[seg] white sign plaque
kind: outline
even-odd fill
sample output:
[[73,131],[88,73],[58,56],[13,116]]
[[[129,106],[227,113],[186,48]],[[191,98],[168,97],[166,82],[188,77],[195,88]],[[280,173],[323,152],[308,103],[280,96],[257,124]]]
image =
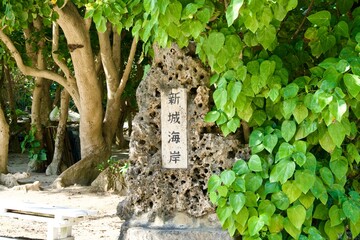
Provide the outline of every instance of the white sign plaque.
[[187,132],[187,98],[186,89],[182,88],[178,88],[167,91],[161,91],[161,127],[162,149],[162,168],[187,168],[188,164],[188,155]]

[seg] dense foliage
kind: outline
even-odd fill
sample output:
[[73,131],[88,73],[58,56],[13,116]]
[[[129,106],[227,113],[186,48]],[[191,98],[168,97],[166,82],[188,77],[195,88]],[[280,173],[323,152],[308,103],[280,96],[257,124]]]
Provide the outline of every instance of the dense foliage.
[[239,234],[246,239],[281,239],[290,236],[297,239],[347,238],[346,229],[350,230],[352,238],[360,233],[360,206],[358,164],[360,160],[357,131],[358,127],[360,80],[359,75],[360,9],[353,0],[337,1],[269,1],[261,0],[245,1],[241,0],[223,1],[163,1],[144,1],[145,15],[135,21],[133,33],[140,36],[147,43],[155,41],[164,48],[174,41],[183,48],[190,40],[196,43],[196,52],[200,59],[209,66],[213,74],[211,82],[215,89],[213,96],[215,105],[213,111],[209,112],[204,120],[218,123],[224,135],[237,131],[243,120],[253,128],[249,143],[253,154],[249,161],[239,160],[231,170],[225,170],[220,176],[214,175],[209,182],[210,199],[217,207],[217,214],[224,228],[228,229],[230,235]]
[[[234,167],[210,178],[208,186],[211,201],[217,206],[217,213],[221,223],[233,235],[240,234],[245,239],[279,239],[291,237],[305,239],[337,239],[360,234],[360,190],[358,165],[360,161],[358,136],[360,85],[360,8],[357,0],[182,0],[146,0],[142,1],[100,0],[95,1],[75,0],[75,4],[83,10],[84,18],[92,18],[99,31],[105,31],[107,22],[111,22],[118,32],[125,28],[130,30],[144,42],[143,49],[145,53],[150,52],[153,42],[165,48],[175,41],[180,47],[188,46],[190,40],[195,43],[197,55],[212,71],[211,84],[214,88],[214,109],[206,115],[205,120],[218,124],[225,136],[238,130],[243,122],[253,128],[249,143],[253,154],[248,161],[240,160],[235,163]],[[12,13],[16,7],[32,6],[28,4],[13,4],[12,10],[5,4],[1,24],[10,26],[15,16],[25,19],[34,17],[30,10],[21,15]],[[41,9],[40,13],[56,18],[48,10],[52,5],[45,1],[35,4]],[[60,7],[67,1],[55,1],[50,2]]]

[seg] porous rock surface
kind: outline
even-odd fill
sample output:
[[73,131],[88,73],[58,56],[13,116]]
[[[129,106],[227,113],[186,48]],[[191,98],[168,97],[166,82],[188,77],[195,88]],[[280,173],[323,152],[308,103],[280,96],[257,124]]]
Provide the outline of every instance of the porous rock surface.
[[[191,217],[200,217],[215,212],[207,196],[207,181],[212,174],[231,167],[234,161],[240,158],[247,159],[250,152],[233,136],[223,137],[212,123],[204,123],[204,117],[210,109],[211,105],[209,97],[209,73],[199,62],[182,50],[180,50],[174,45],[167,49],[155,48],[155,57],[151,68],[146,78],[140,84],[137,90],[137,98],[139,111],[133,122],[133,130],[130,142],[130,166],[125,181],[128,187],[127,199],[118,205],[118,214],[120,218],[127,219],[145,213],[152,213],[153,217],[157,216],[170,219],[173,213],[180,212],[186,213]],[[188,169],[163,169],[161,157],[161,91],[179,87],[186,88],[188,96]]]

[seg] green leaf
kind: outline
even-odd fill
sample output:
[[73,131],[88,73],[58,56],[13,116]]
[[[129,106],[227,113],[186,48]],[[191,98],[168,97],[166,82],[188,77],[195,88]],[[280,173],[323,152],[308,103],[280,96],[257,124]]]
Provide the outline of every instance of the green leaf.
[[250,148],[261,144],[263,142],[264,138],[264,134],[259,130],[254,130],[250,135],[249,142],[249,146]]
[[330,168],[333,173],[334,173],[335,177],[339,180],[345,177],[347,173],[348,169],[348,163],[346,158],[344,157],[339,157],[341,158],[333,159],[330,162]]
[[299,89],[299,86],[298,85],[294,83],[291,83],[284,88],[283,96],[285,100],[288,99],[295,97],[298,93]]
[[278,137],[274,134],[267,134],[269,135],[265,135],[263,143],[265,149],[270,153],[272,153],[273,150],[276,145],[277,145],[278,141]]
[[286,120],[282,122],[281,131],[283,137],[285,141],[289,142],[293,137],[295,135],[296,129],[296,123],[294,121]]
[[295,141],[293,144],[293,145],[295,149],[295,151],[306,154],[307,152],[307,142],[303,141]]
[[209,198],[211,202],[212,203],[216,205],[218,200],[218,196],[216,192],[210,192],[209,194]]
[[214,122],[219,118],[220,114],[218,111],[211,111],[207,113],[204,119],[205,122]]
[[298,239],[300,235],[301,231],[302,230],[300,230],[294,226],[288,218],[285,218],[284,221],[284,228],[288,234],[289,233],[294,239]]
[[328,213],[328,209],[326,205],[321,203],[317,205],[314,212],[313,217],[313,218],[323,220],[327,220],[329,218]]
[[275,70],[276,63],[273,61],[266,60],[262,62],[261,61],[260,68],[260,76],[264,82],[268,80],[270,76],[272,76]]
[[262,45],[264,49],[269,49],[271,50],[275,41],[276,41],[276,37],[277,31],[276,29],[272,24],[265,26],[257,31],[256,36],[256,38],[261,45]]
[[209,8],[204,8],[200,10],[196,13],[197,18],[203,23],[208,23],[211,17],[211,13]]
[[236,161],[232,169],[236,174],[236,175],[240,175],[239,176],[247,173],[250,172],[250,171],[247,164],[244,160],[240,160]]
[[285,210],[289,207],[290,203],[288,198],[286,194],[284,192],[280,191],[275,193],[271,195],[271,201],[277,208],[281,210]]
[[260,93],[262,89],[265,85],[266,82],[259,77],[261,76],[257,75],[252,75],[251,78],[251,89],[253,90],[254,94],[256,94]]
[[305,194],[314,186],[316,178],[315,176],[310,170],[306,169],[304,170],[297,170],[295,173],[295,180],[294,182],[297,187]]
[[289,99],[283,101],[283,106],[282,111],[283,109],[283,115],[285,119],[289,119],[290,117],[293,113],[297,105],[298,101],[297,97]]
[[233,211],[232,207],[228,206],[224,207],[218,207],[216,210],[217,215],[221,224],[224,225],[225,221],[230,217]]
[[255,121],[258,126],[260,126],[266,121],[267,117],[266,112],[263,110],[256,110],[253,114],[252,119]]
[[246,189],[247,191],[256,192],[261,186],[263,181],[262,177],[253,173],[247,173],[245,176],[245,183]]
[[219,88],[214,91],[213,96],[215,104],[218,109],[223,109],[225,105],[227,102],[227,91],[225,89],[221,88],[219,90]]
[[259,215],[265,215],[269,218],[271,218],[275,212],[276,211],[276,207],[275,206],[271,201],[267,200],[262,200],[259,205],[258,209]]
[[279,160],[291,157],[294,151],[294,147],[290,144],[285,142],[281,144],[278,151],[276,155],[276,161],[280,161]]
[[219,117],[216,121],[216,122],[217,125],[221,125],[225,123],[226,121],[227,123],[227,118],[225,113],[223,112],[221,112]]
[[225,186],[222,185],[218,187],[217,190],[219,194],[219,196],[223,197],[227,197],[228,192],[228,188]]
[[325,240],[325,238],[323,238],[319,230],[314,227],[310,227],[308,231],[309,233],[309,240]]
[[343,77],[346,88],[347,86],[348,91],[352,97],[353,96],[354,98],[359,94],[360,90],[360,77],[356,75],[347,73],[345,73]]
[[235,213],[238,214],[245,204],[246,200],[245,195],[242,193],[231,193],[229,196],[229,201],[230,205],[234,210]]
[[324,204],[326,204],[328,199],[327,191],[321,179],[317,177],[316,178],[314,185],[311,189],[311,191],[313,194],[315,198],[320,199],[320,201]]
[[341,147],[342,144],[345,138],[345,134],[346,134],[345,130],[342,124],[341,123],[336,121],[328,127],[328,131],[330,136],[332,140],[335,144],[337,147]]
[[343,100],[335,100],[337,101],[332,101],[329,106],[329,110],[330,112],[335,118],[338,122],[341,122],[342,118],[346,112],[347,110],[347,105],[345,101]]
[[316,121],[312,121],[308,119],[304,119],[306,120],[302,121],[297,132],[295,136],[295,139],[298,140],[306,137],[310,134],[316,131],[318,127],[318,125]]
[[291,161],[287,160],[280,160],[282,161],[278,162],[272,170],[270,174],[270,181],[273,182],[279,181],[280,183],[284,184],[287,180],[288,179],[293,176],[295,169],[295,163]]
[[336,35],[344,37],[349,38],[349,29],[348,24],[344,21],[340,21],[334,28],[335,33]]
[[243,4],[244,1],[242,0],[232,0],[226,11],[226,18],[228,26],[231,26],[236,19],[238,18],[239,12],[240,9]]
[[360,162],[360,156],[358,151],[356,147],[353,143],[348,143],[346,147],[348,155],[349,161],[350,162],[351,162],[355,160],[358,165]]
[[330,153],[334,150],[336,146],[332,139],[332,138],[329,133],[330,132],[325,130],[322,134],[320,134],[319,138],[319,142],[322,148],[328,152]]
[[353,5],[354,1],[355,0],[337,0],[336,3],[336,7],[340,12],[341,14],[345,14],[349,11],[350,11]]
[[294,206],[287,209],[287,216],[294,227],[300,230],[302,225],[305,221],[306,216],[306,212],[305,208],[301,205],[296,205],[298,206]]
[[299,124],[305,119],[308,117],[308,110],[304,104],[300,103],[299,103],[294,110],[293,115],[297,123]]
[[177,23],[180,20],[182,12],[182,5],[179,1],[175,1],[171,3],[170,3],[166,10],[166,11],[165,15],[169,22],[173,22]]
[[334,183],[334,177],[330,169],[326,167],[322,167],[319,171],[321,177],[324,183],[328,185],[328,186],[332,186]]
[[213,175],[209,178],[208,183],[208,190],[209,192],[213,192],[216,191],[219,186],[221,186],[221,181],[220,177],[216,175]]
[[279,91],[280,90],[276,88],[272,88],[269,93],[269,96],[272,101],[275,102],[275,101],[278,97],[280,95]]
[[354,223],[350,221],[350,228],[353,238],[356,238],[360,233],[360,219],[358,222],[354,224]]
[[360,221],[360,210],[359,203],[352,200],[347,200],[342,204],[342,208],[344,213],[346,217],[350,219],[353,224],[358,223],[356,222]]
[[107,28],[106,23],[107,25],[107,21],[105,17],[101,16],[100,21],[96,23],[97,30],[100,32],[105,32]]
[[331,16],[330,12],[328,11],[323,10],[316,13],[308,16],[307,18],[311,23],[320,27],[323,26],[330,26],[330,22]]
[[299,199],[300,203],[307,209],[309,209],[312,205],[313,207],[313,203],[315,199],[315,198],[311,192],[308,192],[306,195],[304,194],[301,195]]
[[300,189],[291,181],[287,181],[282,185],[282,189],[283,191],[287,196],[290,202],[291,203],[295,202],[301,195],[302,193]]
[[249,218],[248,223],[248,228],[250,236],[253,236],[259,233],[259,232],[263,227],[265,225],[264,221],[260,219],[260,218],[256,216],[253,216]]
[[236,101],[242,89],[242,83],[238,81],[231,81],[228,85],[227,87],[227,91],[230,98],[233,102],[237,102]]
[[235,172],[231,170],[226,170],[224,171],[220,174],[221,181],[225,184],[225,185],[229,187],[234,181],[236,177],[235,176]]
[[338,225],[342,223],[343,219],[342,219],[343,217],[341,216],[343,213],[341,209],[339,209],[337,205],[333,205],[330,209],[329,211],[329,215],[331,224],[332,227]]
[[270,223],[268,227],[271,234],[272,233],[276,233],[280,234],[280,238],[276,238],[273,240],[282,239],[281,232],[283,229],[283,227],[284,217],[278,214],[276,214],[270,219]]
[[297,165],[301,167],[302,166],[304,165],[306,161],[306,157],[304,153],[300,152],[297,152],[293,154],[292,157],[294,161],[295,161]]
[[223,33],[217,32],[211,32],[209,35],[208,39],[207,39],[213,52],[217,54],[221,49],[223,46],[225,41],[225,37]]
[[232,186],[235,191],[240,192],[244,192],[246,191],[245,180],[243,178],[237,177],[233,183]]
[[227,126],[231,132],[235,133],[236,131],[240,126],[240,119],[239,119],[235,117],[235,118],[230,119],[227,124]]
[[249,160],[248,165],[250,170],[256,172],[260,172],[264,169],[262,169],[262,165],[260,157],[257,155],[252,155]]
[[330,239],[339,239],[339,236],[343,235],[345,231],[345,228],[343,224],[340,224],[336,226],[331,226],[330,220],[328,220],[325,224],[324,230],[327,235],[329,238]]

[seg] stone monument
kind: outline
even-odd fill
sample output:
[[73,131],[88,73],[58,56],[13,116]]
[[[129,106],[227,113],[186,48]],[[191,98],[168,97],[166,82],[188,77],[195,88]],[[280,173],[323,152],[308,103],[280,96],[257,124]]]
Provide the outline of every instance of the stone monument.
[[231,239],[226,232],[222,230],[213,207],[209,201],[207,194],[207,182],[210,176],[232,166],[233,162],[239,158],[248,159],[249,152],[234,135],[225,138],[214,124],[204,122],[204,117],[210,109],[212,104],[210,99],[209,72],[188,50],[180,50],[175,44],[166,49],[154,48],[155,55],[152,66],[146,77],[140,84],[137,90],[137,97],[139,112],[133,120],[133,130],[130,142],[130,167],[126,175],[126,182],[128,189],[127,198],[118,205],[118,216],[126,222],[122,226],[119,240],[154,239],[175,239],[179,240],[198,239]]

